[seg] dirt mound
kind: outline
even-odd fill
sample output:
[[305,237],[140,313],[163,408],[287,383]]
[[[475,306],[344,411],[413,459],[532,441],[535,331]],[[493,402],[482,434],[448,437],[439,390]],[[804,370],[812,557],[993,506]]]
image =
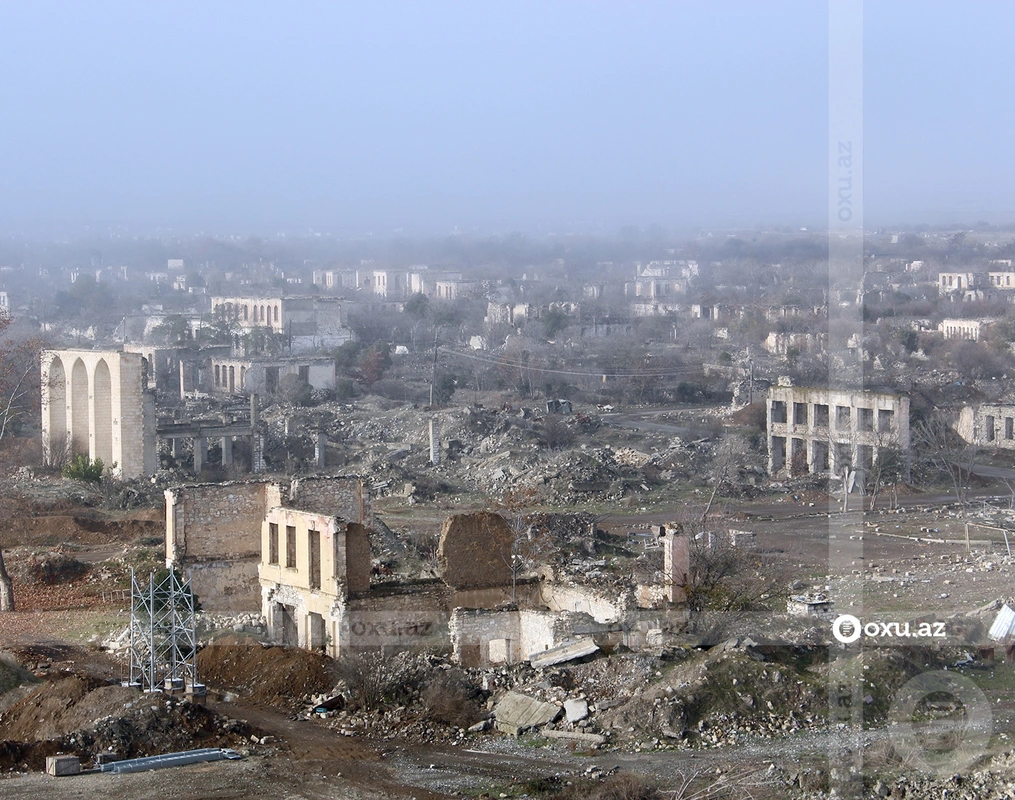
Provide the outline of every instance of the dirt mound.
[[22,684],[34,680],[30,673],[21,668],[12,658],[9,662],[4,655],[0,653],[0,695],[1,695]]
[[57,739],[91,723],[96,719],[123,711],[125,705],[138,697],[137,691],[115,686],[104,686],[102,681],[78,675],[72,675],[43,683],[33,692],[6,711],[0,719],[0,739],[28,742]]
[[41,553],[33,553],[24,558],[14,560],[10,571],[12,578],[22,582],[42,583],[48,585],[74,581],[86,576],[90,567],[59,548],[52,551]]
[[332,659],[306,651],[273,646],[269,647],[235,637],[225,637],[203,648],[198,655],[198,673],[206,684],[216,688],[233,690],[254,702],[287,707],[299,705],[303,697],[327,692],[336,684],[332,672]]
[[11,706],[0,717],[0,771],[15,769],[42,769],[46,756],[58,752],[73,753],[88,761],[98,752],[110,750],[125,758],[169,752],[196,747],[238,747],[249,743],[251,736],[259,733],[246,723],[221,716],[209,709],[170,697],[142,694],[138,690],[116,685],[108,685],[97,679],[79,675],[70,675],[43,684]]

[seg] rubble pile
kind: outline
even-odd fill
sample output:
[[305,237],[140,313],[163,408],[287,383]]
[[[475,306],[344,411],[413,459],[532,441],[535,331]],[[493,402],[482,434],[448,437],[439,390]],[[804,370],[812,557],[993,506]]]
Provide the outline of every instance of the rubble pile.
[[216,634],[224,631],[228,631],[241,634],[247,634],[263,639],[267,637],[268,633],[266,620],[259,614],[215,615],[204,613],[198,613],[195,618],[195,631],[201,647],[211,643],[210,638]]
[[631,741],[645,749],[644,741],[651,742],[651,747],[671,746],[681,741],[694,746],[708,747],[732,743],[742,736],[777,736],[804,728],[824,725],[824,713],[827,709],[827,691],[820,675],[809,670],[801,670],[777,648],[760,648],[749,640],[732,639],[703,653],[681,652],[683,660],[675,666],[656,673],[658,680],[636,688],[602,716],[602,727],[613,729],[617,740]]
[[[308,410],[273,405],[262,416],[269,428],[269,445],[292,458],[308,458],[306,443],[319,432],[328,441],[328,462],[365,475],[378,493],[404,494],[410,501],[432,500],[436,490],[427,487],[424,478],[444,484],[435,493],[450,495],[462,492],[496,493],[510,489],[536,489],[559,505],[593,501],[608,502],[683,480],[696,480],[707,473],[719,445],[712,435],[689,440],[653,432],[632,433],[609,428],[604,436],[602,421],[596,414],[548,415],[526,408],[471,406],[432,410],[367,397],[355,406],[329,402]],[[766,472],[760,460],[744,457],[727,474],[723,491],[736,496],[754,492],[753,485]],[[570,433],[572,443],[560,449],[548,448],[543,432],[545,419],[557,419]],[[430,463],[429,422],[437,422],[442,455],[438,467]]]
[[244,722],[223,717],[208,709],[179,698],[144,694],[135,689],[109,684],[94,678],[73,674],[44,682],[9,706],[0,715],[0,771],[42,770],[46,756],[60,752],[74,754],[87,761],[100,752],[115,752],[121,759],[201,747],[230,747],[249,746],[253,739],[260,743],[263,737]]

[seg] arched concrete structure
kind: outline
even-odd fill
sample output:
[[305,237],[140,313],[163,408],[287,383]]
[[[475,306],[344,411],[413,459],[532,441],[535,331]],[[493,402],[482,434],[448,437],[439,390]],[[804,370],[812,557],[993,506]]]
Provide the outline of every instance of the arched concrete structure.
[[90,437],[89,390],[88,371],[81,359],[75,359],[72,366],[68,408],[70,416],[70,425],[71,451],[72,455],[90,453]]
[[43,422],[43,427],[49,430],[49,439],[45,447],[45,458],[48,463],[60,463],[66,458],[68,445],[68,430],[66,386],[67,380],[66,370],[61,359],[55,357],[51,363],[47,383],[43,384],[43,397],[49,401],[48,416]]
[[105,359],[100,359],[97,363],[94,371],[93,394],[93,421],[95,457],[101,459],[106,465],[114,462],[112,440],[112,392],[110,371]]
[[85,454],[91,459],[101,458],[114,475],[127,479],[155,473],[156,465],[154,396],[144,384],[143,357],[139,354],[114,351],[63,350],[42,352],[42,403],[43,451],[48,463],[60,463],[69,454]]

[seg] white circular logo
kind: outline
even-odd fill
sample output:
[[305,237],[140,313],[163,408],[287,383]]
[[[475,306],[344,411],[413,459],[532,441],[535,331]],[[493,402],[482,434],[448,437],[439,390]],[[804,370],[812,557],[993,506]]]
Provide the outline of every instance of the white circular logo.
[[989,701],[981,690],[969,679],[953,672],[939,671],[920,674],[903,685],[892,704],[889,713],[891,741],[905,762],[919,769],[950,775],[967,767],[984,753],[993,732],[992,714]]
[[[839,616],[834,622],[832,629],[833,636],[840,642],[844,644],[849,644],[858,640],[862,633],[862,626],[860,620],[852,615],[847,614]],[[847,634],[843,632],[844,627],[852,632]]]

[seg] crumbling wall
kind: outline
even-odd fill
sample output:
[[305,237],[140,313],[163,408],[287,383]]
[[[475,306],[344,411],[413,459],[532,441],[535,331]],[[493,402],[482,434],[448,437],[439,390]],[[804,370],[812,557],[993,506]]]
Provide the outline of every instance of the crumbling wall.
[[361,524],[367,524],[370,513],[368,492],[366,491],[361,478],[353,476],[308,476],[294,479],[290,486],[288,506],[305,510],[339,517],[345,520]]
[[406,650],[423,648],[449,652],[451,644],[448,626],[449,614],[448,604],[450,595],[447,587],[438,583],[387,588],[385,592],[371,592],[366,595],[349,599],[343,609],[339,626],[339,655],[354,654],[358,652],[379,652],[391,654]]
[[368,591],[370,587],[370,575],[372,559],[371,546],[367,527],[361,524],[353,522],[347,524],[344,529],[344,536],[340,539],[338,547],[345,551],[340,557],[349,593],[360,593]]
[[272,483],[234,483],[186,485],[166,490],[166,566],[194,570],[194,589],[205,610],[218,613],[256,613],[260,606],[260,594],[257,571],[260,554],[260,531],[267,507],[280,504],[279,488]]
[[512,581],[512,558],[515,535],[509,524],[499,515],[489,512],[452,515],[445,521],[439,542],[438,555],[442,578],[447,585],[456,589],[474,589],[510,585]]
[[504,663],[516,663],[524,659],[525,655],[522,651],[520,612],[516,610],[499,611],[484,609],[470,609],[456,608],[451,616],[449,627],[453,659],[465,667],[486,667]]
[[600,623],[611,623],[620,620],[624,613],[616,596],[611,598],[600,595],[580,586],[546,582],[541,585],[541,595],[543,603],[552,611],[573,611],[586,613]]

